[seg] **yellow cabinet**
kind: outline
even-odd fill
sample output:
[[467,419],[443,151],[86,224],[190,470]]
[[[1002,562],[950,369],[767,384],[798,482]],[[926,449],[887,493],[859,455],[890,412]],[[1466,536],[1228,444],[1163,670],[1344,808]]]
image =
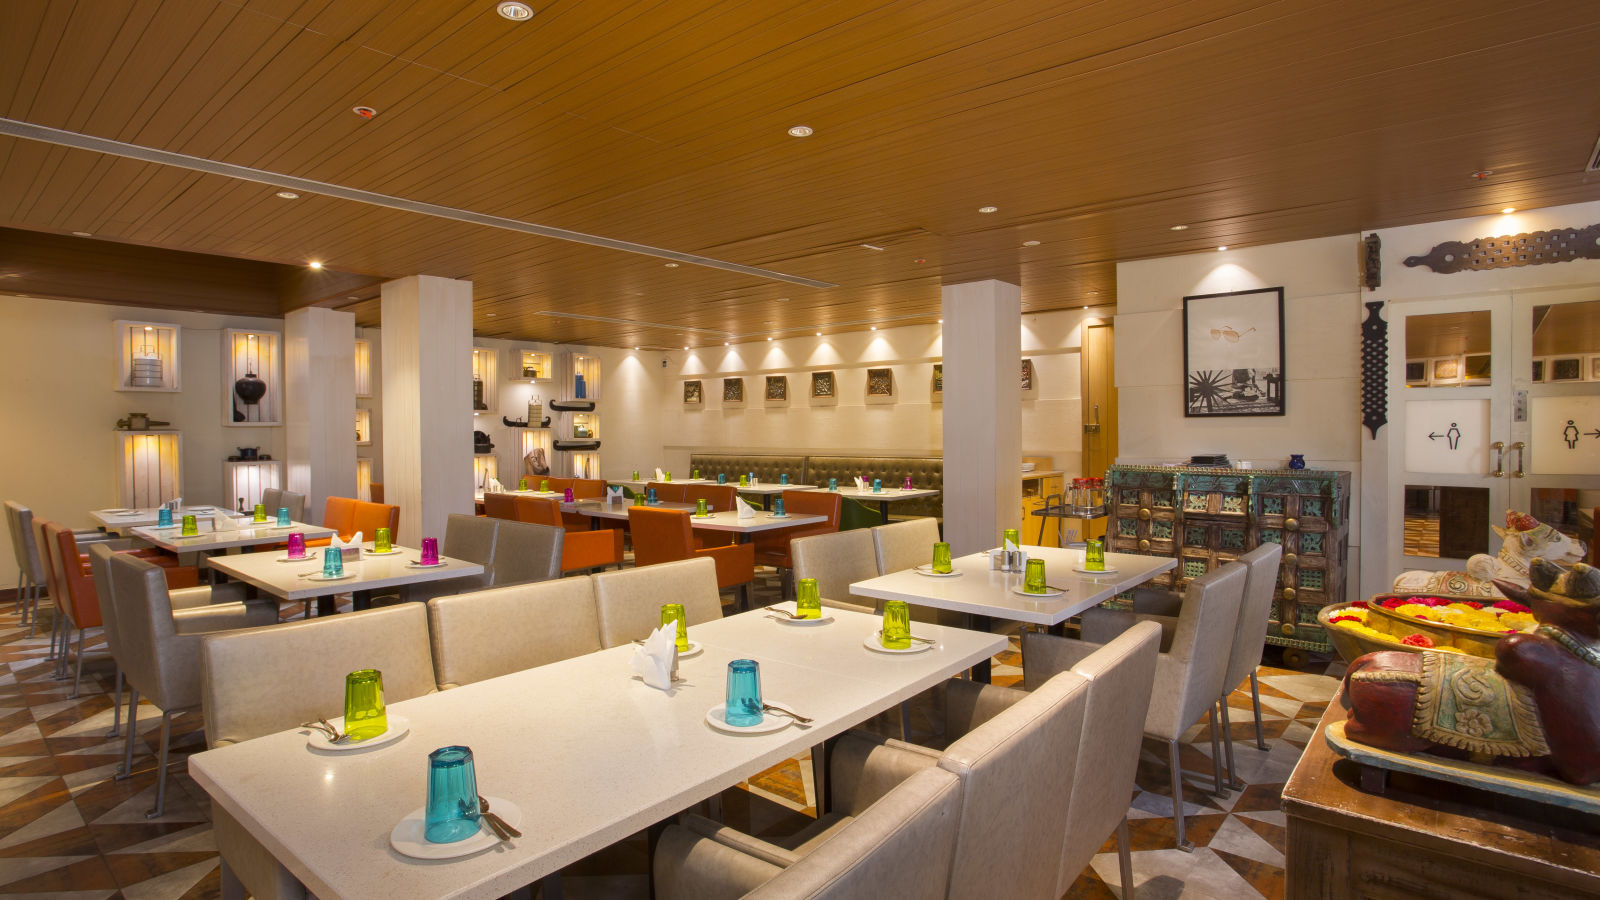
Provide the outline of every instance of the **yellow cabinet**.
[[[1050,459],[1035,460],[1025,457],[1024,462],[1036,461],[1037,470],[1022,474],[1022,503],[1020,532],[1024,543],[1052,547],[1060,546],[1057,527],[1061,520],[1051,517],[1034,516],[1033,512],[1046,506],[1046,497],[1058,496],[1063,493],[1065,479],[1062,472],[1048,469]],[[1040,537],[1040,522],[1044,522],[1044,536]]]

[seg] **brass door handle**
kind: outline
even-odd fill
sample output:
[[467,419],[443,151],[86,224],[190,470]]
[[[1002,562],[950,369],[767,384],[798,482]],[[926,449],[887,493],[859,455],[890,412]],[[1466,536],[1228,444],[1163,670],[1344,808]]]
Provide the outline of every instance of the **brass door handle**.
[[1525,442],[1518,441],[1511,444],[1510,449],[1517,451],[1517,465],[1516,470],[1511,475],[1516,478],[1522,478],[1526,476],[1524,469],[1524,460]]
[[1489,474],[1493,477],[1499,478],[1504,477],[1504,469],[1503,460],[1505,445],[1503,441],[1496,441],[1491,444],[1491,448],[1496,452],[1496,460],[1494,470]]

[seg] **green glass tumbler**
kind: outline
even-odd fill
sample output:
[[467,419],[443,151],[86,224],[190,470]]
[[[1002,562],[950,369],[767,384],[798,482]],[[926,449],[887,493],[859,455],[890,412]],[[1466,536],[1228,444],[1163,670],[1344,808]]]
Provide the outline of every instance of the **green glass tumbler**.
[[1023,592],[1030,594],[1041,594],[1046,593],[1047,589],[1044,560],[1039,558],[1031,558],[1026,561]]
[[455,843],[480,832],[480,810],[472,750],[464,746],[448,746],[429,753],[429,769],[424,822],[424,838],[431,843]]
[[952,572],[951,548],[947,542],[938,542],[933,545],[933,553],[931,571],[937,574],[948,574]]
[[805,619],[820,619],[822,614],[821,610],[819,586],[816,578],[800,578],[796,585],[796,614]]
[[374,540],[374,553],[389,553],[393,551],[391,532],[389,528],[385,527],[381,527],[376,530]]
[[672,475],[670,471],[665,471],[663,474],[663,482],[672,482]]
[[699,469],[693,469],[691,473],[691,478],[697,480],[701,479],[701,474]]
[[696,510],[695,514],[701,517],[709,516],[709,510],[708,501],[704,498],[700,498],[696,500]]
[[266,507],[259,503],[254,505],[252,520],[255,523],[265,523],[267,519]]
[[182,516],[180,534],[183,536],[192,536],[198,534],[197,517],[191,514]]
[[660,614],[660,624],[664,626],[670,622],[676,622],[676,645],[679,654],[688,652],[690,648],[687,632],[686,611],[683,604],[675,603],[661,605]]
[[1106,567],[1104,541],[1098,538],[1086,540],[1085,559],[1085,569],[1089,571],[1104,572]]
[[329,547],[324,551],[322,576],[326,579],[337,578],[343,576],[342,551],[334,547]]
[[908,649],[911,643],[910,636],[910,621],[909,606],[905,601],[897,600],[885,601],[880,636],[880,644],[887,649]]
[[1008,543],[1013,546],[1020,547],[1020,542],[1019,531],[1016,529],[1004,529],[1002,537],[1002,549]]
[[750,483],[748,475],[740,475],[739,486],[744,487],[748,487]]
[[363,669],[347,673],[345,689],[344,730],[354,741],[362,741],[383,735],[388,729],[381,671],[374,669]]
[[546,479],[542,479],[540,483],[539,492],[549,492],[549,481]]
[[529,490],[529,480],[525,477],[521,477],[519,480],[519,491],[525,491]]

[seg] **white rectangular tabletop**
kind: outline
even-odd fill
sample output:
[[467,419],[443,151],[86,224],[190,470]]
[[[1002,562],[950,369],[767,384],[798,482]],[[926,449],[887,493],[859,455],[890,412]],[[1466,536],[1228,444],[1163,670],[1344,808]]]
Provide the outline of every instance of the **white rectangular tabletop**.
[[[690,627],[688,636],[705,650],[680,661],[681,682],[669,693],[649,688],[629,673],[631,644],[389,705],[388,714],[408,719],[411,732],[392,744],[352,753],[321,753],[308,748],[303,728],[193,755],[187,764],[195,780],[318,897],[328,900],[500,897],[658,822],[916,695],[1003,649],[1004,637],[919,624],[917,631],[940,642],[927,652],[895,656],[869,651],[861,642],[879,628],[878,617],[832,609],[833,622],[811,627],[781,624],[760,610]],[[388,842],[393,825],[425,804],[427,753],[450,744],[472,748],[480,793],[509,800],[522,810],[522,838],[464,858],[426,863],[399,855]],[[792,725],[765,735],[729,735],[708,726],[705,713],[724,699],[726,665],[737,657],[759,661],[764,698],[815,720],[808,728]]]
[[[827,516],[808,514],[790,514],[780,517],[768,511],[756,511],[753,518],[740,520],[735,511],[720,511],[703,518],[691,514],[691,528],[745,534],[815,524],[827,521]],[[573,511],[596,518],[627,521],[629,504],[607,504],[602,501],[586,500],[575,504]],[[695,506],[691,504],[664,501],[647,507],[654,509],[694,510]]]
[[[834,493],[864,502],[870,501],[884,503],[935,496],[942,492],[935,489],[919,489],[907,490],[896,487],[884,487],[882,491],[874,492],[870,486],[860,490],[852,485],[841,485]],[[830,491],[825,487],[815,487],[811,490]]]
[[297,601],[353,591],[378,589],[480,574],[484,571],[483,565],[440,555],[441,567],[420,568],[410,565],[420,557],[420,550],[396,545],[397,553],[385,556],[373,556],[369,542],[364,548],[361,560],[344,563],[344,570],[350,577],[340,580],[321,581],[309,576],[321,576],[323,548],[309,548],[305,561],[281,561],[286,554],[279,551],[212,557],[205,562],[208,566],[284,600]]
[[238,529],[215,531],[213,516],[197,520],[198,534],[186,537],[180,535],[181,525],[168,528],[160,528],[153,526],[138,526],[131,529],[132,535],[170,552],[208,552],[285,541],[290,533],[300,532],[308,539],[324,538],[336,534],[333,529],[296,522],[281,527],[273,524],[254,524],[242,523]]
[[[519,490],[507,490],[500,493],[516,496],[524,496],[559,500],[564,497],[564,492],[529,490],[525,491]],[[475,493],[475,501],[482,501],[486,492],[479,491]]]
[[772,482],[764,482],[759,484],[746,486],[740,485],[735,485],[737,492],[743,494],[770,495],[777,495],[790,490],[813,490],[817,486],[806,484],[791,484],[785,485]]
[[909,569],[850,584],[851,594],[885,600],[902,600],[913,604],[1041,625],[1055,625],[1177,566],[1174,558],[1112,553],[1106,553],[1106,566],[1117,571],[1101,575],[1086,575],[1074,571],[1083,565],[1084,550],[1029,546],[1022,547],[1030,557],[1045,559],[1047,584],[1067,590],[1063,596],[1037,599],[1020,595],[1025,575],[992,569],[987,551],[953,559],[952,568],[962,574],[955,577],[934,577]]
[[695,478],[675,479],[669,482],[661,479],[644,478],[642,479],[609,479],[606,483],[611,486],[625,486],[637,492],[645,490],[649,484],[700,484],[715,483],[713,479]]
[[[91,510],[89,514],[96,524],[110,532],[117,533],[125,533],[136,526],[154,526],[158,521],[158,508],[109,508],[107,509]],[[181,508],[174,512],[174,523],[181,523],[183,515],[192,515],[209,518],[218,512],[238,518],[248,518],[225,508],[201,505]]]

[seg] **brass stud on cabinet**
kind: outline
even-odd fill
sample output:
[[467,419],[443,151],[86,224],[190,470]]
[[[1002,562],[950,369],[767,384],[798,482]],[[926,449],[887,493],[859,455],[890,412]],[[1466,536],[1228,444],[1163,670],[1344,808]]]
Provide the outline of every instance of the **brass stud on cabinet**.
[[1281,627],[1281,633],[1287,636],[1292,636],[1296,630],[1296,626],[1292,623],[1284,623]]
[[1288,553],[1283,556],[1282,563],[1288,566],[1293,566],[1297,563],[1298,559],[1297,555],[1293,553]]
[[1282,599],[1286,601],[1293,601],[1296,597],[1296,590],[1293,588],[1284,588],[1281,594]]
[[1152,514],[1150,509],[1146,508],[1141,508],[1138,512],[1139,519],[1146,521],[1150,520]]
[[1285,530],[1293,532],[1299,530],[1299,523],[1297,519],[1293,518],[1287,518],[1284,522],[1284,526]]
[[1141,539],[1139,542],[1139,550],[1150,550],[1150,541],[1147,539]]

